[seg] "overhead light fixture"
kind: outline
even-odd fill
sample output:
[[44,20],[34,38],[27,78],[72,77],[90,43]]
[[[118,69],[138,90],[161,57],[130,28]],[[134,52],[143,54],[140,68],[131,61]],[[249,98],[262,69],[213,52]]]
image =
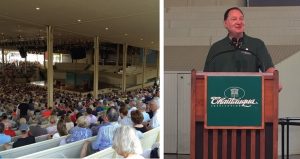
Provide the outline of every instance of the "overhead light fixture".
[[37,10],[40,10],[40,8],[38,7],[34,8]]
[[108,26],[107,28],[106,26],[105,30],[109,30]]
[[81,22],[81,19],[78,19],[77,22]]
[[128,36],[127,32],[126,34],[125,32],[124,36]]

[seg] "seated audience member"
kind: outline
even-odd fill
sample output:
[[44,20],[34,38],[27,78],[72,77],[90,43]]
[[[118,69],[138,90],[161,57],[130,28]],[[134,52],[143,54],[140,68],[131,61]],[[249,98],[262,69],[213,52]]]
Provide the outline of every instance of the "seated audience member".
[[56,123],[57,121],[57,117],[53,115],[51,115],[49,121],[49,126],[45,129],[47,129],[47,133],[51,135],[52,135],[57,132],[57,127]]
[[68,133],[71,129],[72,128],[74,127],[74,123],[72,121],[70,117],[70,115],[67,115],[65,119],[66,126],[67,130]]
[[12,128],[12,124],[10,120],[8,118],[5,112],[4,114],[3,112],[2,117],[2,121],[1,122],[5,125],[5,129]]
[[126,107],[121,107],[119,110],[121,120],[120,118],[119,123],[119,124],[123,125],[127,125],[132,126],[133,124],[130,118],[129,116],[128,118],[128,111]]
[[136,108],[137,103],[133,100],[129,102],[128,106],[129,106],[128,115],[130,118],[131,111],[137,110],[137,106]]
[[4,124],[0,122],[0,145],[7,143],[10,143],[11,141],[11,136],[4,134],[5,125]]
[[6,135],[8,135],[12,137],[16,136],[16,132],[13,130],[12,129],[12,124],[10,120],[8,119],[6,114],[4,112],[2,115],[2,121],[1,121],[5,126],[4,125],[4,129],[3,133]]
[[88,125],[89,128],[92,124],[93,125],[97,123],[97,117],[91,113],[94,111],[92,109],[88,107],[86,110],[87,116],[86,114],[86,118]]
[[68,134],[66,126],[65,121],[60,119],[57,124],[57,133],[54,134],[52,138],[58,138],[64,136]]
[[129,126],[122,126],[118,128],[115,133],[113,139],[113,143],[112,148],[120,155],[127,159],[144,159],[144,157],[140,155],[143,152],[140,140],[139,139],[136,135],[135,130]]
[[28,131],[29,133],[29,126],[26,124],[22,124],[21,126],[20,124],[19,130],[21,131],[21,135],[20,136],[17,140],[17,141],[14,142],[12,146],[14,148],[27,145],[34,143],[35,143],[35,137],[34,137],[30,135],[29,135]]
[[48,134],[47,130],[46,128],[42,128],[41,126],[42,122],[42,119],[37,119],[30,127],[30,131],[31,135],[35,137],[43,135]]
[[[54,134],[52,138],[54,139],[57,138],[67,135],[68,135],[68,134],[65,121],[61,119],[60,119],[57,124],[57,133]],[[66,144],[66,139],[63,139],[61,140],[59,145],[60,145]]]
[[[73,123],[76,123],[77,118],[77,114],[80,112],[76,109],[74,109],[74,111],[70,114],[70,118]],[[73,110],[73,109],[72,108],[72,110]]]
[[8,135],[12,137],[15,137],[16,136],[16,132],[11,128],[8,128],[4,130],[4,134]]
[[77,120],[77,122],[76,120],[77,125],[71,129],[69,133],[71,135],[66,138],[66,143],[69,143],[85,139],[91,137],[92,137],[92,132],[88,127],[87,129],[88,125],[86,119],[86,117],[84,116],[80,116]]
[[150,117],[148,113],[147,114],[146,109],[147,107],[145,103],[142,103],[139,107],[139,109],[142,114],[144,119],[143,120],[144,124],[145,122],[149,122],[150,121]]
[[43,118],[47,118],[51,116],[52,112],[52,107],[48,107],[50,108],[44,110],[42,113]]
[[156,147],[152,149],[150,153],[150,158],[160,158],[159,153],[159,149],[160,151],[159,147]]
[[133,123],[133,127],[137,130],[143,133],[147,131],[147,128],[142,124],[143,120],[143,116],[141,112],[138,110],[134,110],[136,111],[132,111],[131,114],[131,119]]
[[104,109],[102,105],[103,105],[103,101],[102,100],[98,102],[96,102],[96,111],[97,113],[103,111],[104,111]]
[[19,123],[19,125],[26,124],[27,124],[27,120],[24,118],[20,118]]
[[159,102],[155,97],[154,99],[150,101],[149,106],[151,110],[154,114],[150,121],[149,125],[149,129],[152,129],[160,126],[161,113],[159,107]]
[[110,107],[107,111],[105,119],[106,120],[110,121],[104,125],[100,126],[98,132],[96,140],[93,142],[87,141],[85,142],[81,151],[81,157],[85,157],[88,153],[88,155],[112,146],[113,136],[115,131],[120,125],[118,124],[119,114],[116,108],[114,107]]

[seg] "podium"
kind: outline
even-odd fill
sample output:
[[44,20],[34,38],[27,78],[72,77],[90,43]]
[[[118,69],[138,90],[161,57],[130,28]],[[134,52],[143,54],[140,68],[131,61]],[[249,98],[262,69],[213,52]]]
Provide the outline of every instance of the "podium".
[[193,69],[191,84],[192,91],[191,108],[191,132],[190,153],[191,159],[278,159],[278,88],[278,72],[268,73],[255,73],[223,72],[197,72]]

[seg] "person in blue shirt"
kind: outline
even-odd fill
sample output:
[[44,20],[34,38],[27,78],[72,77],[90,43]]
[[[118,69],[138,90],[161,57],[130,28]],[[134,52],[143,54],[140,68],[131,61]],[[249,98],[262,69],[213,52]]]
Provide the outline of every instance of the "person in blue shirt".
[[85,116],[82,116],[78,118],[76,122],[77,124],[77,126],[72,128],[69,133],[71,135],[66,138],[66,143],[76,142],[77,141],[82,140],[87,138],[92,137],[92,133],[91,129],[87,128],[88,126],[88,124]]
[[81,151],[81,158],[82,158],[90,154],[94,153],[98,151],[104,150],[104,149],[109,147],[112,146],[113,140],[113,136],[116,130],[116,129],[120,127],[119,123],[118,125],[119,114],[118,110],[114,107],[110,107],[107,111],[105,118],[107,118],[104,120],[108,121],[107,123],[99,128],[96,140],[93,142],[87,141],[85,142]]
[[4,132],[5,126],[1,121],[0,124],[0,145],[8,143],[12,142],[11,141],[11,137],[9,135],[5,135]]

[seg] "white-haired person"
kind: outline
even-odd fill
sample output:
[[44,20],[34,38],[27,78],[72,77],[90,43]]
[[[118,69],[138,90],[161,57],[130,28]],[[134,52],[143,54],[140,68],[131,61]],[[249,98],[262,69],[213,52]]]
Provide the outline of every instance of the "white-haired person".
[[149,103],[150,110],[153,112],[153,116],[150,120],[148,127],[148,129],[152,129],[160,126],[161,114],[160,110],[159,107],[160,109],[159,99],[157,98],[153,98]]
[[150,121],[150,117],[148,113],[146,111],[147,107],[145,103],[141,103],[138,108],[138,111],[139,109],[143,116],[143,123],[148,122]]
[[125,125],[126,126],[122,126],[116,129],[113,139],[113,143],[112,148],[116,151],[118,155],[125,157],[123,158],[132,159],[144,159],[144,157],[139,154],[142,154],[143,153],[143,149],[142,148],[141,143],[135,131],[132,127]]

